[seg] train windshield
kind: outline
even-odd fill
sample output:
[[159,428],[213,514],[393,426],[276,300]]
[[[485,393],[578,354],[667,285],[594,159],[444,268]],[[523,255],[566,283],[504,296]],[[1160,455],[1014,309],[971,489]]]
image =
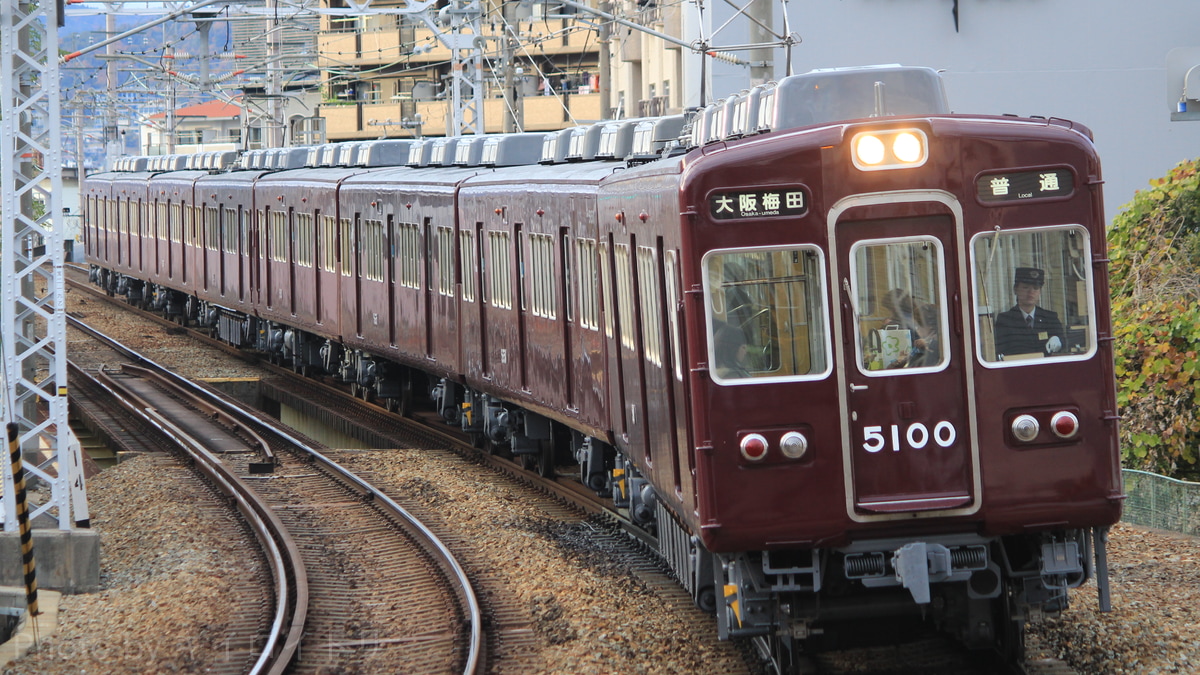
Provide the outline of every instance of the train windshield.
[[828,372],[830,360],[825,317],[822,260],[818,248],[807,246],[785,248],[710,252],[705,258],[705,291],[709,337],[709,361],[714,380],[723,384],[770,378],[821,378]]
[[1078,225],[981,234],[974,239],[971,249],[975,280],[974,296],[979,357],[984,364],[995,367],[1044,363],[1049,359],[1089,358],[1095,349],[1094,303],[1090,275],[1090,243],[1086,230]]
[[852,248],[851,259],[860,367],[868,375],[885,375],[942,369],[948,360],[947,339],[946,301],[941,242],[935,238],[922,237],[890,240],[860,241]]

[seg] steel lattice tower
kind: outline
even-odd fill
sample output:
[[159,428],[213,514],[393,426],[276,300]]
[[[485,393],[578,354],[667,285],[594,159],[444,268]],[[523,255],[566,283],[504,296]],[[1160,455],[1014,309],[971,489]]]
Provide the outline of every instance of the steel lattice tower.
[[[59,529],[66,530],[88,519],[79,445],[72,442],[68,425],[64,269],[64,235],[62,225],[61,131],[58,22],[60,10],[53,1],[0,0],[0,85],[5,93],[0,105],[0,179],[2,231],[0,281],[3,297],[0,336],[3,346],[4,413],[7,420],[19,424],[21,445],[27,457],[40,450],[38,463],[24,467],[27,473],[51,485],[51,497],[43,504],[29,504],[30,517],[44,515],[58,519]],[[11,463],[5,461],[3,472],[3,519],[5,531],[16,531],[16,507]]]

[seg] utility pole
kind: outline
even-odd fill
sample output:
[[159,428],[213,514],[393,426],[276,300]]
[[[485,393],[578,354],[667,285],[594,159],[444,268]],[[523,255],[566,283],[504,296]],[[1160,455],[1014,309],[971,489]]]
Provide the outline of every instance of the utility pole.
[[770,81],[774,77],[772,40],[776,39],[773,29],[773,13],[772,0],[752,0],[748,8],[747,15],[749,22],[749,33],[750,43],[763,45],[763,46],[749,50],[750,72],[750,85],[755,86]]
[[[105,51],[107,57],[105,69],[106,88],[103,122],[103,132],[105,148],[105,170],[111,170],[117,159],[124,155],[124,149],[121,144],[117,115],[116,89],[118,88],[118,70],[116,58],[116,42],[106,44]],[[116,34],[116,16],[114,6],[107,4],[105,18],[105,32],[106,38]]]
[[517,6],[516,2],[504,2],[502,9],[506,28],[501,38],[502,42],[504,73],[504,93],[505,113],[503,127],[503,133],[523,132],[523,102],[520,89],[521,83],[517,77],[515,58],[520,45],[517,36],[513,34],[514,26],[518,21],[515,10]]
[[[610,61],[611,57],[612,21],[605,20],[599,26],[599,84],[600,118],[607,119],[611,117],[611,70]],[[602,14],[611,14],[611,0],[601,0],[599,7]]]

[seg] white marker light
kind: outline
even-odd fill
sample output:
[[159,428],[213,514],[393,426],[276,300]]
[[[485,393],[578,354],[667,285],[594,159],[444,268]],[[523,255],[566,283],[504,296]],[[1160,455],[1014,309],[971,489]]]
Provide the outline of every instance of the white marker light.
[[808,443],[806,438],[803,434],[793,431],[783,435],[780,441],[780,448],[782,453],[787,457],[791,459],[799,459],[804,456],[808,448]]
[[1040,426],[1036,418],[1030,415],[1020,415],[1012,421],[1012,434],[1019,440],[1025,442],[1033,441],[1037,436],[1040,430]]

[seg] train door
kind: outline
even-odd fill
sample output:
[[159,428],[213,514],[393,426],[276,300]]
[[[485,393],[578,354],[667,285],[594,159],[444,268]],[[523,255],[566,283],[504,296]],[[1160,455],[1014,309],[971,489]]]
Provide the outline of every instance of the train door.
[[489,283],[489,272],[487,251],[490,240],[482,222],[476,222],[474,229],[473,245],[475,264],[471,266],[464,265],[464,276],[470,268],[471,274],[476,276],[479,291],[478,300],[478,333],[480,361],[480,375],[486,378],[492,378],[492,373],[489,348],[488,304],[494,289],[494,284]]
[[245,266],[249,256],[247,232],[247,212],[240,203],[237,207],[236,216],[237,229],[235,237],[237,254],[235,258],[238,264],[237,277],[238,298],[239,302],[245,302],[247,279]]
[[314,280],[313,317],[316,324],[322,324],[324,320],[324,304],[323,300],[324,286],[324,253],[326,244],[324,227],[321,225],[324,221],[321,211],[317,209],[312,213],[309,230],[312,234],[313,240],[311,244],[315,253],[309,256],[313,261],[311,268]]
[[396,238],[394,214],[389,213],[386,220],[385,241],[385,248],[383,252],[386,292],[387,290],[387,307],[386,314],[387,320],[389,345],[395,346],[397,337],[396,324],[397,314],[395,306],[396,300],[396,273],[395,264]]
[[249,302],[255,305],[261,304],[262,268],[262,253],[265,248],[262,243],[260,232],[265,229],[266,217],[266,210],[253,210],[248,214],[249,226],[247,236],[248,253],[249,260],[247,293]]
[[513,223],[514,247],[513,251],[516,279],[516,294],[517,348],[520,387],[524,390],[528,389],[527,329],[526,314],[527,306],[525,254],[526,238],[522,223]]
[[363,333],[363,309],[362,266],[360,231],[360,213],[355,212],[353,219],[341,218],[341,234],[343,238],[343,252],[346,256],[343,260],[343,276],[348,274],[352,277],[355,326],[355,335],[361,337]]
[[[574,346],[571,339],[575,324],[575,309],[573,301],[573,284],[576,277],[575,270],[572,264],[570,228],[560,226],[559,231],[561,270],[557,275],[558,297],[562,298],[563,310],[559,315],[564,319],[559,323],[561,339],[564,351],[563,355],[564,399],[568,408],[573,410],[577,409],[574,378]],[[575,213],[573,209],[570,214],[574,219]]]
[[[979,508],[979,458],[975,426],[969,330],[963,325],[966,259],[958,212],[949,213],[954,204],[915,203],[917,196],[901,196],[906,216],[888,217],[894,195],[848,199],[830,213],[830,222],[842,347],[840,371],[844,374],[844,444],[848,514],[859,521],[906,517],[922,512],[942,515],[970,513]],[[853,209],[855,205],[870,206],[870,210]]]
[[431,217],[425,217],[421,231],[423,256],[423,268],[424,272],[422,284],[423,323],[425,331],[425,354],[431,357],[434,353],[434,340],[435,332],[433,319],[436,294],[434,275],[440,271],[435,268],[438,260],[436,248],[436,240]]
[[286,252],[283,262],[287,263],[286,267],[288,271],[289,287],[289,314],[296,315],[296,296],[297,284],[296,275],[297,271],[296,256],[298,246],[296,242],[295,215],[294,208],[288,207],[286,226],[287,238]]

